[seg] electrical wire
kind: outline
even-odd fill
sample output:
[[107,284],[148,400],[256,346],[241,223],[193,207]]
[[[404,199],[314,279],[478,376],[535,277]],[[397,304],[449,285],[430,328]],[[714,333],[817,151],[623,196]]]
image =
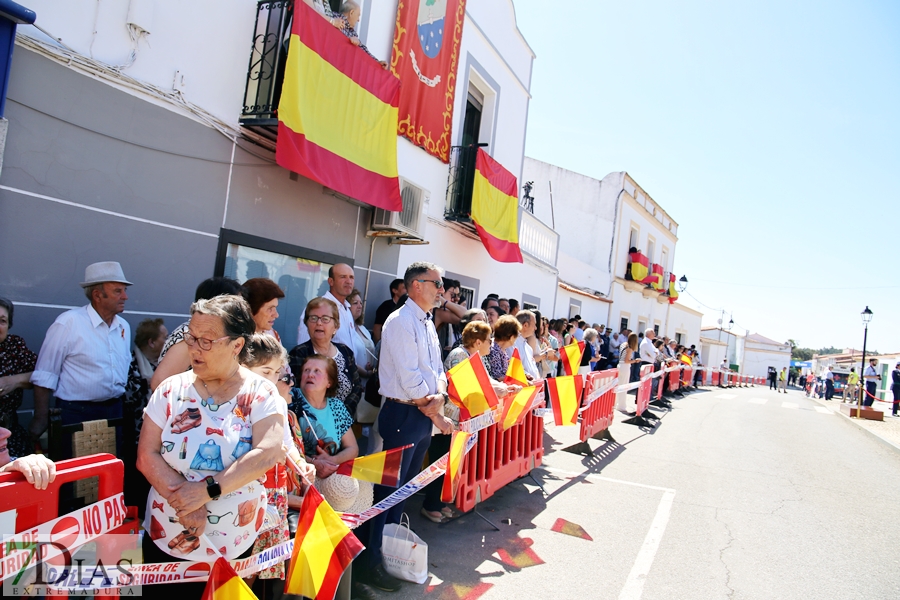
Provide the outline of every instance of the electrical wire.
[[741,283],[721,281],[701,279],[692,277],[691,281],[698,281],[723,285],[729,285],[745,287],[773,289],[808,290],[858,290],[881,289],[895,289],[900,288],[900,285],[886,286],[853,286],[847,287],[827,286],[819,287],[785,286],[762,285],[747,283]]

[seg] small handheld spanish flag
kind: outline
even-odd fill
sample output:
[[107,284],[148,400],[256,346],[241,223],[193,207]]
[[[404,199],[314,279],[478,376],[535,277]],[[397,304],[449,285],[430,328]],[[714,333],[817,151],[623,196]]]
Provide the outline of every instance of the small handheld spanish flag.
[[578,413],[583,387],[583,375],[547,378],[547,391],[550,398],[555,424],[559,426],[567,426],[576,425]]
[[398,487],[403,451],[414,446],[410,444],[404,446],[369,455],[356,458],[341,464],[335,472],[357,479],[389,487]]
[[258,600],[247,584],[237,574],[225,558],[220,556],[214,563],[209,575],[201,600]]
[[563,347],[560,353],[560,357],[564,370],[566,376],[576,375],[580,367],[585,347],[585,341],[577,341],[567,346]]
[[522,418],[531,405],[534,398],[537,392],[537,388],[534,386],[523,388],[513,397],[506,396],[504,403],[504,412],[502,420],[502,428],[504,432],[520,422]]
[[459,406],[461,420],[468,420],[492,409],[498,405],[499,401],[481,357],[477,352],[455,366],[447,372],[448,384],[448,395],[453,403]]
[[511,385],[518,385],[523,387],[527,387],[528,383],[527,379],[518,349],[515,348],[509,361],[506,375],[504,383]]
[[465,457],[465,450],[468,439],[474,434],[461,431],[455,431],[452,435],[446,470],[445,472],[441,498],[443,502],[452,502],[455,498],[459,482],[462,463]]

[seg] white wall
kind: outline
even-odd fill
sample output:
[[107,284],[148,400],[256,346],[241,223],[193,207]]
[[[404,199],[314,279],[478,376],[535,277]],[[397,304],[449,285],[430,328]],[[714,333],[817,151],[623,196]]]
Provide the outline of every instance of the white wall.
[[682,333],[684,342],[688,346],[696,344],[699,348],[702,313],[681,305],[677,301],[669,306],[668,323],[665,335],[671,338],[675,338],[675,333]]
[[706,366],[716,368],[720,366],[723,359],[726,355],[727,347],[725,344],[721,344],[715,341],[711,341],[705,338],[700,338],[701,361]]
[[775,367],[779,372],[785,367],[790,368],[790,352],[786,353],[772,352],[765,351],[755,348],[745,348],[743,353],[742,360],[740,365],[742,374],[758,377],[766,377],[769,366]]

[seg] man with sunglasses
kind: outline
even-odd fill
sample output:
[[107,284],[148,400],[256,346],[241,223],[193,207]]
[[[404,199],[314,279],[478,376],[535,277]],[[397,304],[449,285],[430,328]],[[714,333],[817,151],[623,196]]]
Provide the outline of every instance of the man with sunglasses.
[[[405,304],[389,316],[383,327],[379,368],[380,394],[384,397],[378,423],[385,450],[411,445],[403,454],[399,482],[403,486],[419,471],[430,443],[433,424],[444,433],[452,432],[452,423],[442,414],[447,397],[447,380],[443,369],[441,351],[432,316],[433,311],[444,304],[442,269],[433,263],[415,262],[407,268],[404,279],[408,297]],[[364,572],[358,574],[363,582],[385,591],[397,591],[401,582],[384,571],[381,551],[383,530],[386,523],[398,523],[404,510],[403,501],[363,525],[369,527],[366,555],[357,561]],[[376,485],[374,492],[375,504],[387,497],[395,488]],[[366,542],[365,530],[359,532],[360,539]]]

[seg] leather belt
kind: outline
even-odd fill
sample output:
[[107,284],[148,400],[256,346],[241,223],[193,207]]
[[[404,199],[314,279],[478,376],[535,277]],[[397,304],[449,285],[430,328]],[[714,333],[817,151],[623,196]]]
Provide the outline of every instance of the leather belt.
[[78,401],[68,400],[57,398],[58,401],[74,404],[90,404],[96,406],[112,406],[124,401],[125,399],[124,393],[121,397],[113,398],[104,400],[94,401]]
[[410,400],[394,398],[388,397],[384,397],[388,400],[396,403],[418,407],[418,406],[414,401]]

